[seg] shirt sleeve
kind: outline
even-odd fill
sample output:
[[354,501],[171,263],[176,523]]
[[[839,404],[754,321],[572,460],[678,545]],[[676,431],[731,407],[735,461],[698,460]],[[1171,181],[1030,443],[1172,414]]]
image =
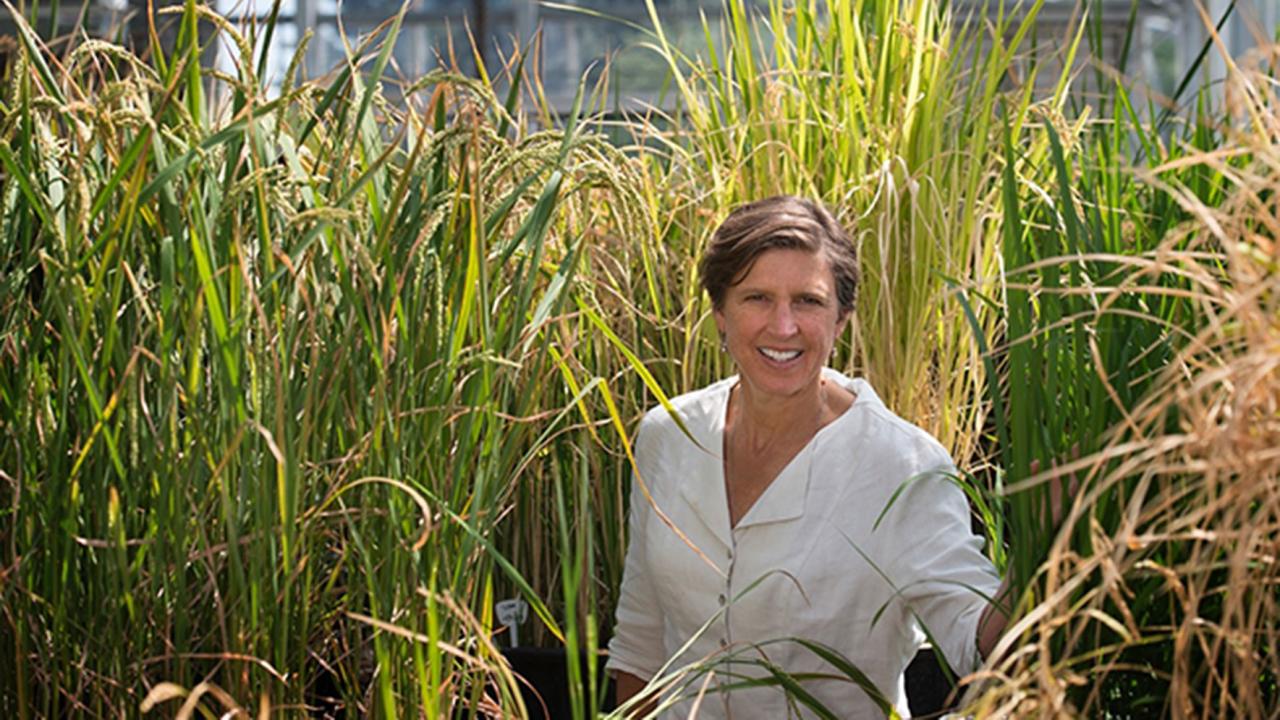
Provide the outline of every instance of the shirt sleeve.
[[933,469],[917,474],[897,501],[893,512],[905,530],[897,568],[904,583],[898,588],[908,606],[954,671],[962,675],[975,671],[981,662],[977,646],[977,631],[981,614],[998,591],[1000,580],[995,568],[982,551],[983,539],[972,532],[968,502],[963,491],[952,481],[956,471],[948,458],[944,458]]
[[[613,635],[609,645],[609,657],[606,670],[627,672],[644,680],[650,679],[657,673],[665,659],[663,619],[653,587],[645,550],[644,530],[653,508],[633,475],[630,496],[628,543]],[[637,434],[635,445],[636,466],[643,480],[649,483],[655,474],[656,464],[653,449],[654,432],[650,416],[646,416]]]

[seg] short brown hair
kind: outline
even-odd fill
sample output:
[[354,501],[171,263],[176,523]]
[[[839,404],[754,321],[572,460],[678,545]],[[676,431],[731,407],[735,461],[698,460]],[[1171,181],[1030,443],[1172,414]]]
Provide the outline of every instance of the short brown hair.
[[714,232],[698,268],[701,285],[709,294],[716,309],[721,308],[728,289],[742,280],[762,253],[772,249],[798,249],[825,255],[833,273],[841,318],[854,310],[858,277],[856,250],[848,235],[832,215],[821,203],[792,196],[780,195],[752,202],[735,209]]

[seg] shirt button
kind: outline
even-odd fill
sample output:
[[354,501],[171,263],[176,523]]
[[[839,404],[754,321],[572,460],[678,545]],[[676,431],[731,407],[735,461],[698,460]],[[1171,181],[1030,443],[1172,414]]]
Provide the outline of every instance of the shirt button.
[[728,640],[722,637],[719,641],[719,644],[721,648],[726,648],[728,645]]
[[719,605],[724,606],[726,603],[726,597],[723,593],[718,596]]

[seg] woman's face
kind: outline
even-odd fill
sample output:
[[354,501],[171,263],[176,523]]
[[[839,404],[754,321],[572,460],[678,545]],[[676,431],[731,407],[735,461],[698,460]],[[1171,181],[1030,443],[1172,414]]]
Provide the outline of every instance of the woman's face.
[[797,249],[771,249],[761,254],[741,281],[727,289],[721,309],[714,311],[717,325],[740,372],[742,383],[761,397],[788,398],[816,386],[845,318],[840,317],[834,276],[823,254]]

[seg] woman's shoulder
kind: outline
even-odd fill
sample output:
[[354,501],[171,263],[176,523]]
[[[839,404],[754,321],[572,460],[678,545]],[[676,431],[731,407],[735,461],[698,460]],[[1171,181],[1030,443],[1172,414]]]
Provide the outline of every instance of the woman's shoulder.
[[923,461],[929,461],[941,463],[951,463],[950,454],[933,435],[881,405],[873,413],[876,420],[874,427],[878,435],[900,452],[907,452]]
[[702,457],[714,447],[718,447],[717,429],[722,425],[725,401],[731,382],[722,381],[698,390],[677,396],[650,409],[642,418],[634,436],[634,445],[637,463],[651,473],[660,468],[672,468],[689,459]]
[[679,395],[653,407],[646,412],[641,421],[638,431],[656,434],[670,432],[682,433],[681,424],[690,431],[711,429],[718,422],[722,422],[726,397],[737,377],[731,377],[693,391]]
[[857,434],[863,441],[864,448],[872,448],[887,453],[897,459],[922,470],[942,466],[950,466],[954,463],[949,453],[932,434],[895,413],[880,399],[868,381],[861,378],[851,379],[839,376],[844,386],[855,394],[854,404],[848,412],[855,413],[856,422],[851,423],[850,431]]

